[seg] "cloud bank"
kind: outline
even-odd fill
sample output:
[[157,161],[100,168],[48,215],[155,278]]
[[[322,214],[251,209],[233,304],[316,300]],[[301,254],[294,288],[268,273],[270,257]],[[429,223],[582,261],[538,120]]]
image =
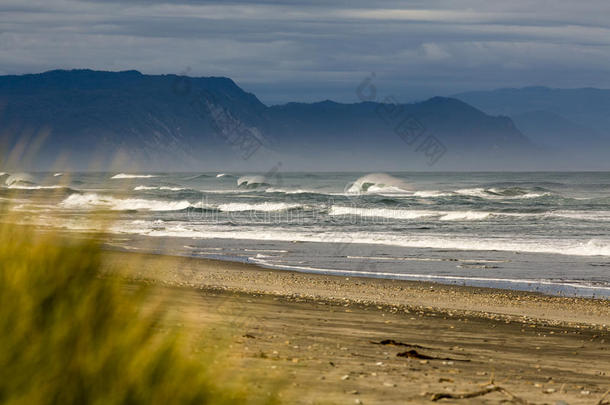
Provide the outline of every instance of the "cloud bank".
[[201,76],[228,76],[269,104],[294,100],[311,101],[329,98],[341,101],[356,101],[355,88],[366,75],[375,72],[380,91],[405,101],[475,89],[532,85],[559,87],[610,87],[610,1],[574,2],[570,0],[504,2],[496,0],[432,1],[334,1],[211,1],[181,0],[149,1],[5,0],[0,2],[0,74],[34,73],[57,68],[88,68],[108,70],[137,69],[145,73],[182,73]]

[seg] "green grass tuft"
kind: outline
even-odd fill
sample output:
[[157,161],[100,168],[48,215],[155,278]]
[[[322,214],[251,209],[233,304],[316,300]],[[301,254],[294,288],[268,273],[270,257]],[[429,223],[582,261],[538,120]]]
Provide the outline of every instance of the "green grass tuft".
[[101,258],[99,248],[95,243],[63,240],[52,234],[42,234],[18,226],[0,225],[0,404],[204,404],[247,403],[248,399],[247,387],[241,388],[224,384],[215,377],[212,357],[188,353],[179,332],[161,327],[162,314],[145,305],[146,291],[127,289],[122,282],[107,276],[99,277]]

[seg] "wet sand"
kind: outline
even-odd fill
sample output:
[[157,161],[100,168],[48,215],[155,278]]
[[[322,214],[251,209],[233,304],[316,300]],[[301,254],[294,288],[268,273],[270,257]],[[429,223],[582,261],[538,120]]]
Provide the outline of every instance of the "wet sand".
[[180,315],[180,322],[188,328],[215,325],[212,329],[230,337],[229,356],[244,370],[253,371],[258,396],[267,394],[271,382],[277,388],[279,397],[289,403],[431,403],[432,394],[457,394],[481,391],[491,382],[509,393],[494,392],[468,399],[440,399],[444,403],[502,403],[516,396],[532,403],[596,404],[610,385],[610,303],[606,300],[555,297],[512,291],[442,285],[418,282],[318,275],[264,269],[251,265],[202,259],[115,252],[106,252],[104,256],[106,267],[132,280],[165,286],[155,290],[170,311]]

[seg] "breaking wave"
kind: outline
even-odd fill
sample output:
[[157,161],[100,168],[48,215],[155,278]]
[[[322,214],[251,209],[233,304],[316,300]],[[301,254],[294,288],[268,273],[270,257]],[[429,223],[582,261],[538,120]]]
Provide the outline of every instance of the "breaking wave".
[[39,186],[41,185],[29,185],[13,184],[6,187],[6,188],[10,189],[25,190],[49,190],[60,189],[71,190],[69,187],[61,185]]
[[148,227],[144,229],[135,230],[128,227],[116,228],[118,232],[137,233],[144,233],[151,236],[164,237],[172,236],[177,237],[215,238],[253,240],[262,240],[337,243],[351,243],[419,248],[447,249],[473,251],[509,251],[535,253],[544,253],[583,256],[610,256],[610,240],[592,239],[585,241],[544,239],[520,240],[509,237],[492,239],[461,236],[423,236],[405,235],[396,233],[354,232],[349,234],[337,232],[323,232],[317,233],[281,230],[246,230],[236,233],[233,227],[218,226],[213,228],[202,228],[184,223],[169,226],[162,231],[155,231]]
[[254,188],[270,186],[270,185],[267,181],[266,177],[261,175],[248,175],[237,178],[237,186],[241,188]]
[[108,196],[103,196],[93,193],[88,193],[84,194],[73,194],[64,199],[60,204],[63,208],[74,209],[104,209],[120,211],[140,210],[151,211],[178,211],[193,207],[197,207],[197,205],[193,205],[188,201],[184,200],[178,201],[164,201],[129,198],[122,199]]
[[434,218],[443,221],[477,221],[495,218],[505,217],[520,218],[561,218],[590,221],[610,221],[610,211],[554,211],[532,212],[502,212],[480,211],[444,211],[422,210],[357,207],[351,207],[334,205],[329,208],[328,215],[335,216],[349,216],[372,217],[395,219],[403,219]]
[[157,186],[148,186],[140,185],[136,187],[135,186],[134,191],[141,191],[158,190],[173,191],[177,191],[188,190],[185,188],[177,187]]
[[290,194],[311,194],[328,195],[332,195],[329,193],[325,193],[317,191],[302,189],[283,189],[270,187],[265,190],[265,192],[269,193]]
[[402,180],[384,173],[372,173],[359,178],[353,183],[346,188],[346,192],[352,194],[368,193],[379,194],[412,194],[412,187]]
[[450,212],[446,213],[440,217],[440,220],[445,221],[464,221],[483,220],[488,218],[493,215],[502,215],[500,214],[494,214],[490,212],[484,212],[462,211],[456,212]]
[[431,191],[418,191],[413,194],[416,197],[429,198],[442,197],[452,196],[456,195],[452,192],[439,191],[433,190],[429,190]]
[[124,179],[145,178],[150,178],[159,177],[158,175],[144,174],[132,174],[120,173],[111,177],[111,179]]
[[400,210],[381,208],[363,208],[339,206],[332,206],[329,211],[329,215],[334,216],[348,216],[375,217],[383,218],[406,219],[415,219],[425,217],[439,216],[439,212],[420,210]]
[[292,204],[280,202],[276,203],[268,202],[250,204],[246,203],[228,203],[216,205],[204,204],[202,202],[192,203],[187,200],[170,201],[142,199],[138,198],[118,198],[109,196],[105,196],[94,193],[86,193],[84,194],[73,194],[64,199],[60,204],[61,208],[72,209],[102,209],[118,211],[179,211],[190,209],[229,212],[258,211],[265,212],[293,210],[303,208],[302,204]]
[[509,188],[476,188],[455,190],[455,193],[459,195],[476,197],[488,199],[522,198],[537,198],[551,195],[551,193],[546,190],[539,188],[535,190],[529,190],[517,187],[513,187]]
[[292,204],[280,202],[275,203],[273,202],[265,202],[261,203],[250,204],[246,203],[231,203],[221,204],[217,207],[220,211],[227,212],[254,211],[261,211],[265,212],[276,211],[283,211],[299,209],[304,207],[300,204]]
[[513,187],[509,188],[469,188],[454,190],[422,190],[414,192],[412,196],[426,198],[455,197],[475,197],[485,199],[530,199],[544,197],[553,195],[550,191],[540,188],[530,190],[517,187]]
[[2,175],[6,176],[4,183],[7,186],[16,186],[20,185],[24,186],[31,185],[36,185],[31,175],[23,173],[11,174],[5,173]]
[[[500,213],[465,211],[456,211],[450,212],[442,211],[420,210],[395,209],[377,208],[365,208],[338,206],[332,206],[329,211],[329,215],[334,216],[349,216],[372,217],[396,219],[407,219],[430,218],[434,217],[443,221],[463,221],[482,220],[494,215],[505,215]],[[514,214],[505,214],[509,216]]]

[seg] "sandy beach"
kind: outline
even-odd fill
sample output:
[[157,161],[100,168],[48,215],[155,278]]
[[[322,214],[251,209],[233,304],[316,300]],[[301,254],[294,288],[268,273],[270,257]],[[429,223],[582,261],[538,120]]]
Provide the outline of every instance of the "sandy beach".
[[[610,386],[610,303],[606,300],[557,297],[514,291],[442,285],[429,283],[300,273],[265,269],[253,265],[192,258],[106,251],[103,258],[106,268],[129,279],[163,286],[154,293],[164,297],[167,308],[180,316],[180,322],[190,329],[211,324],[231,336],[230,355],[243,370],[258,370],[255,379],[261,395],[266,395],[270,384],[276,385],[279,399],[291,403],[432,403],[433,398],[446,403],[499,403],[511,400],[517,403],[543,403],[596,404]],[[482,392],[490,393],[463,399],[440,397]]]

